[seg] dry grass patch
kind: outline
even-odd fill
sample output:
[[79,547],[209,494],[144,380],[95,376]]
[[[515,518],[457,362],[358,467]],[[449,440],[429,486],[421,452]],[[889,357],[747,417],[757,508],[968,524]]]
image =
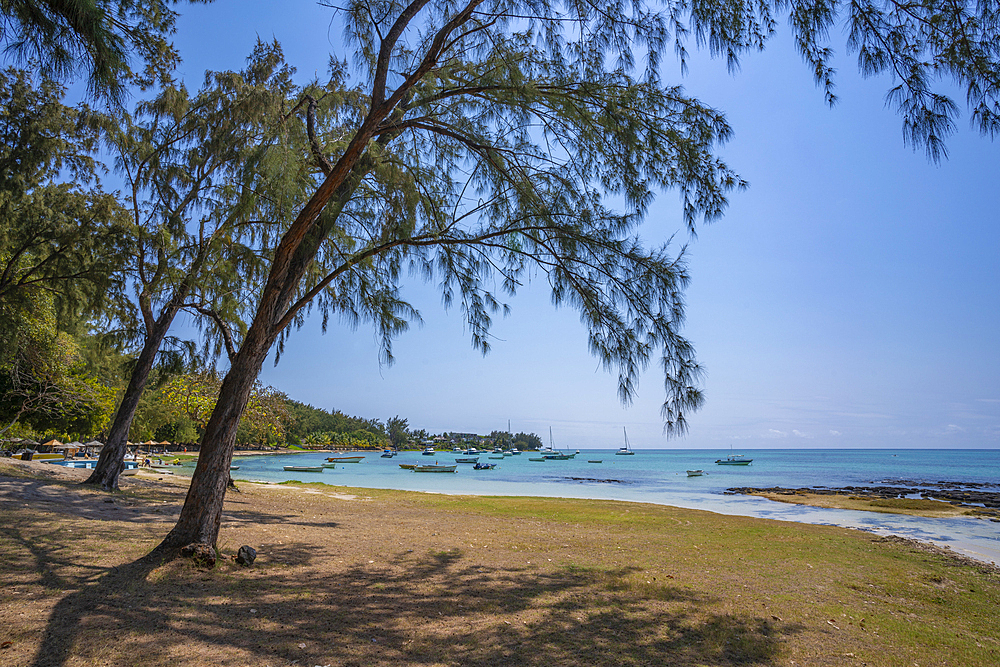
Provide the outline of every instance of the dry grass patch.
[[13,666],[70,665],[413,665],[526,666],[713,665],[994,665],[1000,663],[1000,625],[995,614],[1000,595],[996,571],[959,563],[901,540],[884,540],[846,529],[776,522],[631,503],[525,498],[473,498],[308,485],[260,486],[246,483],[228,497],[220,547],[228,558],[244,543],[259,549],[256,566],[244,570],[225,557],[213,571],[200,570],[187,561],[149,563],[139,559],[171,528],[185,489],[171,481],[129,479],[125,493],[109,495],[80,488],[69,477],[37,479],[26,469],[19,478],[0,476],[0,642],[0,663]]

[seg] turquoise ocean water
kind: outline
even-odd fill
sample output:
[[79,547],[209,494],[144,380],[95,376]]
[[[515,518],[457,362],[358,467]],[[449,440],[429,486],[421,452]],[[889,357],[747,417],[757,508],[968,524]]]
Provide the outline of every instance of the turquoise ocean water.
[[[765,487],[858,486],[912,482],[976,483],[989,485],[985,490],[1000,492],[1000,450],[819,450],[740,450],[755,461],[749,466],[719,466],[713,462],[731,453],[723,450],[637,450],[634,456],[615,456],[615,450],[582,450],[573,460],[533,462],[531,452],[495,461],[482,454],[479,461],[499,464],[493,471],[474,471],[470,465],[460,463],[456,474],[428,474],[399,469],[399,463],[454,463],[455,453],[439,451],[434,458],[410,451],[389,459],[380,458],[379,452],[365,452],[362,463],[339,465],[322,473],[296,473],[283,471],[283,465],[319,465],[330,453],[240,457],[233,462],[241,468],[232,474],[235,479],[275,482],[290,480],[321,482],[336,486],[395,489],[455,494],[587,498],[644,502],[705,510],[728,514],[851,527],[883,534],[894,534],[944,545],[978,559],[1000,563],[1000,523],[974,518],[931,519],[878,513],[812,508],[769,501],[761,498],[724,494],[726,488],[742,486]],[[703,477],[686,477],[687,469],[704,469]]]

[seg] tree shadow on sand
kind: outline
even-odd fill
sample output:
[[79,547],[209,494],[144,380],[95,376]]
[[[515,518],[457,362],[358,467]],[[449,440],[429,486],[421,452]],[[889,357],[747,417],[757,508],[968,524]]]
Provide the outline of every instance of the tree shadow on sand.
[[[189,561],[144,558],[113,567],[83,562],[78,531],[82,528],[100,545],[127,542],[133,550],[167,529],[171,521],[154,501],[130,500],[117,512],[100,495],[66,492],[19,479],[0,499],[4,521],[0,536],[0,574],[11,583],[43,586],[50,600],[57,597],[42,632],[25,638],[17,665],[59,667],[69,664],[150,665],[204,664],[209,665],[467,665],[471,667],[585,665],[774,665],[783,641],[803,628],[749,612],[726,614],[719,598],[665,581],[648,580],[636,569],[499,567],[481,552],[400,550],[378,562],[338,564],[328,552],[350,534],[333,532],[324,544],[268,543],[254,567],[243,570],[226,558],[213,570],[198,569]],[[279,507],[269,514],[238,502],[226,509],[227,523],[260,525],[293,524],[304,519]],[[52,519],[58,516],[74,517],[69,524]]]
[[628,571],[547,571],[496,569],[484,564],[471,564],[461,552],[399,553],[391,564],[379,568],[359,566],[331,571],[290,572],[282,563],[311,564],[310,550],[293,544],[269,549],[268,562],[246,571],[226,563],[212,571],[199,570],[185,560],[166,564],[146,558],[109,570],[57,602],[31,666],[54,667],[66,664],[70,656],[87,663],[156,665],[190,661],[202,664],[397,665],[457,664],[474,666],[517,665],[725,665],[772,664],[783,637],[799,630],[767,618],[712,613],[713,601],[675,586],[652,585],[636,590]]

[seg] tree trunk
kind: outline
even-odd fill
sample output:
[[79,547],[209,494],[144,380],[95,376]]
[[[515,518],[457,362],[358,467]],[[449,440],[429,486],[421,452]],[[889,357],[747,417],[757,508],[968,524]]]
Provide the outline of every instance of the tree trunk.
[[173,314],[164,313],[146,338],[141,352],[137,360],[121,403],[117,411],[107,442],[102,450],[96,468],[83,484],[98,485],[105,491],[118,491],[120,474],[124,467],[124,459],[131,424],[157,354],[173,318]]
[[[299,214],[276,248],[271,269],[253,320],[239,351],[231,358],[231,366],[223,381],[215,407],[203,435],[197,464],[185,502],[176,525],[154,551],[163,552],[178,549],[192,543],[215,545],[221,524],[222,512],[239,422],[264,361],[283,327],[282,323],[301,280],[328,231],[321,227],[317,229],[316,220],[333,195],[349,196],[352,184],[344,184],[362,148],[354,148],[352,162],[342,159],[332,175],[328,177]],[[355,138],[352,147],[362,142]]]
[[192,543],[215,545],[219,532],[225,495],[230,477],[229,472],[235,445],[237,429],[257,377],[274,338],[252,328],[244,344],[234,358],[230,369],[223,380],[214,411],[204,431],[196,468],[178,522],[158,547],[157,551],[176,549]]

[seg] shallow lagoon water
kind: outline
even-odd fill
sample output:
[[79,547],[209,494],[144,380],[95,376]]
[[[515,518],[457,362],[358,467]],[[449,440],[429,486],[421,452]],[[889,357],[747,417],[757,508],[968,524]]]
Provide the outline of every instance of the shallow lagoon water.
[[[650,503],[711,511],[724,514],[847,527],[923,540],[989,562],[1000,562],[1000,524],[983,519],[967,518],[935,519],[869,512],[817,508],[775,502],[757,497],[724,494],[727,488],[742,486],[766,487],[865,486],[875,483],[926,482],[984,483],[1000,492],[1000,450],[744,450],[755,461],[749,466],[720,466],[713,463],[730,452],[703,450],[637,450],[634,456],[615,456],[615,450],[583,450],[573,460],[533,462],[529,453],[492,461],[483,453],[479,461],[499,464],[494,471],[475,471],[470,464],[459,464],[455,474],[426,474],[400,469],[399,463],[430,463],[453,464],[456,454],[443,451],[432,457],[409,451],[392,458],[380,458],[380,452],[365,453],[362,463],[340,464],[321,473],[284,472],[283,465],[319,465],[330,453],[238,457],[233,478],[269,482],[296,480],[352,487],[394,489],[455,494],[605,499]],[[703,477],[686,477],[687,469],[704,469]],[[602,463],[587,463],[596,458]]]

